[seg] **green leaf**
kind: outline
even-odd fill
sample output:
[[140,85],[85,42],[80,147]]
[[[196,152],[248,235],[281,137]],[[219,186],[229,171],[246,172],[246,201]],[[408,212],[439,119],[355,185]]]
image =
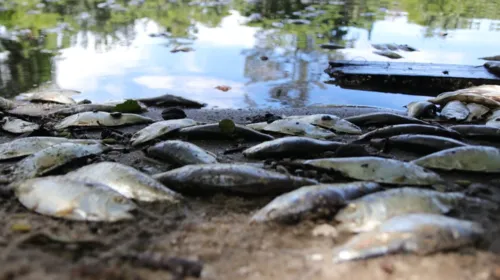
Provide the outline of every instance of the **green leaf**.
[[227,134],[231,134],[234,133],[236,125],[235,124],[232,120],[228,119],[224,119],[219,122],[219,127],[222,132]]
[[135,100],[130,100],[132,99],[128,100],[127,100],[124,102],[116,105],[114,109],[115,112],[128,113],[141,113],[142,111],[142,109],[138,102]]

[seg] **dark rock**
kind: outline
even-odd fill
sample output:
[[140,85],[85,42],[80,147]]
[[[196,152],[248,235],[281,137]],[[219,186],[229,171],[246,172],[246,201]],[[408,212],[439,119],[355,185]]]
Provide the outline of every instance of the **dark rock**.
[[162,117],[164,120],[168,120],[181,119],[188,117],[187,116],[183,110],[178,108],[168,108],[162,111]]

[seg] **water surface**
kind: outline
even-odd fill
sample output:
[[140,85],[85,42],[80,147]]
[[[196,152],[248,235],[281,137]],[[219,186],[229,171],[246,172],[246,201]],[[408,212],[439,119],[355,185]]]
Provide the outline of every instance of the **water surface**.
[[[500,1],[411,0],[389,1],[354,0],[342,1],[269,0],[197,1],[133,0],[129,1],[57,0],[46,1],[26,0],[22,1],[6,1],[0,9],[0,25],[5,36],[15,35],[21,42],[23,49],[19,54],[0,53],[0,93],[5,96],[12,96],[48,83],[61,87],[83,91],[77,98],[100,102],[138,97],[146,97],[169,93],[196,99],[218,108],[279,107],[297,107],[318,104],[349,104],[379,106],[401,109],[408,102],[426,97],[343,89],[325,82],[330,79],[324,72],[329,60],[342,59],[350,60],[389,61],[390,59],[374,54],[371,44],[380,43],[409,44],[419,52],[401,52],[404,58],[398,61],[477,65],[485,63],[478,57],[500,55]],[[324,50],[318,46],[329,41],[348,47],[341,50]],[[221,85],[229,86],[232,90],[225,92],[214,88]],[[175,48],[193,48],[188,52],[170,52]],[[292,23],[290,19],[300,19],[302,24]]]

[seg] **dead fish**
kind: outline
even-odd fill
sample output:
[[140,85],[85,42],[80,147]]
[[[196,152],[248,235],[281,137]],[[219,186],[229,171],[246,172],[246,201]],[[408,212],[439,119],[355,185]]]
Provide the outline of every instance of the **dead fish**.
[[72,161],[93,155],[99,154],[110,149],[108,147],[101,144],[88,145],[71,143],[61,143],[44,149],[29,156],[17,163],[14,167],[12,175],[13,181],[28,179],[43,175]]
[[6,143],[0,144],[0,160],[4,160],[17,158],[31,155],[42,150],[58,144],[64,143],[87,144],[99,144],[102,142],[99,140],[85,139],[70,139],[59,137],[28,137],[16,139]]
[[357,142],[361,142],[375,138],[385,138],[397,135],[406,134],[420,134],[440,136],[448,137],[456,139],[461,139],[461,135],[457,132],[453,130],[448,129],[430,125],[408,124],[404,124],[398,125],[389,126],[377,129],[361,135]]
[[258,168],[245,164],[202,164],[200,165],[189,165],[163,173],[155,175],[153,177],[175,191],[182,193],[198,195],[205,194],[214,194],[218,192],[226,192],[243,194],[264,195],[272,195],[279,194],[293,190],[303,186],[318,184],[317,180],[287,175]]
[[325,44],[321,44],[320,47],[320,48],[324,49],[333,50],[342,49],[346,48],[344,46],[333,43],[329,43]]
[[449,149],[431,154],[421,158],[412,161],[412,163],[428,168],[447,170],[455,170],[479,172],[496,173],[500,172],[500,150],[496,148],[492,147],[473,145],[460,147]]
[[345,206],[350,200],[381,190],[381,185],[371,182],[352,182],[350,183],[328,184],[323,184],[311,186],[306,186],[277,197],[256,213],[251,218],[251,222],[267,222],[274,221],[288,223],[296,222],[305,219],[320,218],[326,218],[335,214],[337,210]]
[[296,136],[301,136],[319,139],[328,139],[332,138],[336,136],[336,134],[328,130],[318,127],[307,122],[301,120],[289,119],[281,119],[273,122],[267,125],[264,129],[264,131],[287,135]]
[[480,199],[466,196],[460,192],[446,193],[418,188],[403,187],[403,188],[392,189],[367,195],[351,201],[345,208],[341,209],[335,217],[336,221],[341,223],[340,227],[344,231],[359,233],[374,230],[381,224],[387,220],[396,216],[404,215],[414,213],[447,214],[458,207],[463,207],[463,203],[469,203],[477,205],[481,205],[484,201]]
[[178,96],[169,94],[165,94],[157,97],[147,98],[136,99],[136,100],[145,104],[149,106],[172,107],[176,106],[192,108],[201,108],[206,106],[206,104],[191,100]]
[[50,115],[53,111],[61,109],[67,108],[67,105],[58,104],[52,103],[26,103],[24,104],[20,104],[11,109],[6,112],[12,115],[20,116],[41,117],[45,117]]
[[234,130],[232,134],[221,131],[219,123],[214,123],[210,124],[200,125],[184,128],[178,131],[179,136],[184,137],[191,139],[196,139],[231,138],[235,137],[239,138],[243,138],[247,140],[252,140],[261,141],[272,140],[275,138],[270,135],[262,133],[248,127],[242,126],[244,125],[235,124]]
[[4,117],[2,120],[2,129],[5,131],[15,134],[20,134],[32,132],[37,130],[41,127],[39,125],[34,123],[25,121],[20,119],[9,117]]
[[316,115],[300,116],[291,116],[284,118],[291,120],[297,120],[305,122],[327,129],[350,134],[361,134],[362,132],[360,128],[352,123],[334,115],[324,114],[314,114]]
[[490,108],[500,108],[500,103],[489,97],[474,93],[471,91],[458,90],[460,91],[447,92],[439,94],[437,97],[427,100],[430,102],[441,105],[447,104],[451,101],[460,101],[466,103],[475,103],[480,104],[486,106]]
[[17,96],[16,99],[25,101],[36,102],[46,102],[62,104],[76,104],[76,101],[63,92],[55,90],[51,91],[30,92],[26,93],[22,93]]
[[166,135],[169,133],[174,132],[182,128],[189,127],[197,125],[197,121],[190,119],[178,119],[174,120],[161,121],[156,122],[138,131],[131,137],[130,141],[132,146],[136,146]]
[[146,117],[136,114],[120,113],[94,112],[84,112],[66,117],[54,126],[55,129],[59,130],[70,127],[108,127],[128,125],[150,123],[154,121],[150,118]]
[[[458,90],[451,92],[443,93],[443,95],[452,95],[452,93],[459,94],[463,94],[467,93],[470,94],[474,94],[482,96],[486,98],[492,99],[498,101],[500,101],[500,86],[498,85],[480,85],[482,86],[478,86],[466,88]],[[468,102],[466,103],[470,103],[472,102]],[[491,107],[493,106],[489,106],[487,107]]]
[[469,116],[468,116],[466,121],[469,122],[471,122],[477,120],[481,120],[490,110],[489,108],[480,104],[472,103],[470,103],[466,105],[468,110],[469,110]]
[[402,44],[398,45],[398,48],[401,50],[411,52],[418,51],[417,49],[406,44]]
[[393,51],[398,50],[398,45],[396,44],[372,44],[372,47],[378,50],[383,51],[391,50]]
[[479,59],[486,60],[496,61],[500,61],[500,55],[495,55],[497,56],[492,56],[479,58]]
[[136,200],[149,202],[156,201],[167,201],[171,203],[177,203],[181,200],[181,195],[167,188],[150,176],[129,166],[114,162],[101,162],[82,167],[72,172],[66,174],[64,178],[89,183],[98,183],[103,184],[127,198]]
[[173,164],[176,166],[181,166],[195,164],[212,164],[218,162],[216,156],[195,145],[188,142],[181,141],[178,140],[166,141],[159,143],[152,147],[147,150],[147,155]]
[[270,123],[266,122],[257,122],[259,123],[255,123],[247,124],[246,127],[259,131],[264,131],[264,128]]
[[112,112],[115,110],[115,106],[113,105],[97,104],[77,104],[79,105],[74,105],[69,107],[59,108],[53,110],[48,114],[53,115],[61,115],[65,116],[86,112],[92,112],[97,111],[108,112]]
[[469,115],[469,111],[465,105],[462,102],[454,100],[456,101],[451,101],[446,104],[441,111],[441,116],[445,117],[447,119],[461,121],[466,119]]
[[429,170],[427,170],[415,164],[391,159],[370,156],[366,157],[328,158],[300,161],[295,161],[306,166],[339,172],[347,177],[359,180],[390,184],[395,184],[400,185],[404,184],[415,185],[431,185],[442,181],[439,175]]
[[387,145],[412,152],[424,152],[422,153],[434,152],[448,149],[456,147],[467,146],[468,144],[457,140],[445,137],[429,135],[411,134],[403,134],[394,136],[384,139],[372,139],[371,144],[376,147],[379,147]]
[[456,249],[463,246],[472,245],[484,236],[484,229],[477,223],[434,214],[410,214],[392,218],[381,225],[377,230],[360,234],[355,236],[346,243],[334,250],[333,255],[333,262],[338,263],[348,261],[364,259],[395,253],[413,253],[419,255],[426,255],[445,250]]
[[0,97],[0,110],[2,111],[6,111],[11,109],[15,107],[17,105],[12,101],[2,97]]
[[382,56],[387,57],[391,59],[398,59],[403,58],[402,56],[397,53],[396,53],[392,51],[387,50],[383,51],[373,51],[373,53]]
[[500,118],[493,118],[495,119],[490,119],[484,124],[487,126],[496,128],[500,128]]
[[15,189],[16,196],[25,207],[40,214],[64,219],[80,221],[100,221],[113,222],[121,220],[131,219],[134,217],[128,212],[135,209],[136,205],[123,196],[104,185],[96,183],[86,183],[69,179],[62,176],[51,176],[26,180],[19,184]]
[[483,125],[455,125],[455,126],[448,127],[455,131],[456,131],[465,137],[474,138],[485,138],[500,139],[500,130],[499,128]]
[[428,123],[412,117],[403,116],[398,114],[382,112],[377,112],[375,113],[371,113],[354,116],[345,118],[345,120],[359,126],[369,126],[373,125],[378,126],[382,126],[398,124],[428,124]]
[[498,62],[488,62],[484,64],[484,66],[488,71],[489,72],[495,75],[500,76],[500,63]]
[[432,103],[427,101],[415,101],[406,105],[407,111],[408,116],[411,117],[415,118],[428,117],[434,117],[436,114],[437,109],[435,104]]
[[286,137],[264,142],[255,146],[249,148],[243,151],[243,155],[248,158],[257,159],[275,158],[295,156],[302,156],[318,154],[328,151],[334,151],[346,144],[344,143],[331,141],[321,140],[305,137],[289,136],[291,137]]

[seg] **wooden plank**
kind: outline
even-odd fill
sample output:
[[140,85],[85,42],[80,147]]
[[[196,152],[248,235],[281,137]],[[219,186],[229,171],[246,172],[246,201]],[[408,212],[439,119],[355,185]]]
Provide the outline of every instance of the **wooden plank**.
[[344,88],[395,93],[402,93],[415,95],[434,96],[440,93],[478,85],[489,84],[493,84],[500,85],[500,77],[496,76],[488,71],[483,65],[478,66],[443,64],[416,63],[398,62],[379,62],[357,61],[333,61],[325,71],[333,80],[326,82],[338,85]]

